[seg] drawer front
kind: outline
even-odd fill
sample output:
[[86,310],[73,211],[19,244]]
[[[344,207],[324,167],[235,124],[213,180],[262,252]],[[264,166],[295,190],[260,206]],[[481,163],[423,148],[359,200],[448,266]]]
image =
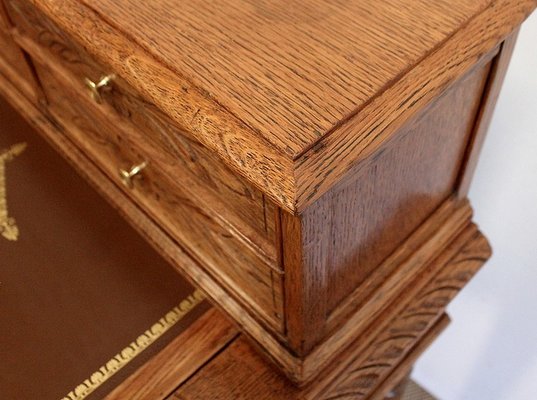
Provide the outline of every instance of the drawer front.
[[[65,77],[36,62],[36,71],[46,97],[50,114],[67,132],[68,136],[113,180],[123,187],[126,195],[143,209],[155,220],[232,295],[248,309],[267,323],[277,332],[283,332],[283,278],[281,273],[250,247],[231,234],[227,226],[221,223],[218,213],[212,206],[193,196],[185,187],[188,183],[160,168],[158,161],[159,153],[154,150],[143,133],[122,124],[120,117],[111,113],[106,114],[85,96],[81,96],[79,90]],[[125,185],[119,170],[129,171],[134,165],[146,164],[139,174],[131,179],[132,186]],[[61,83],[56,77],[61,76]]]
[[[120,77],[115,76],[108,87],[98,93],[101,95],[99,107],[109,109],[119,116],[124,123],[129,124],[144,132],[146,139],[156,150],[161,168],[166,169],[171,176],[179,175],[189,179],[188,190],[216,207],[221,218],[229,224],[230,230],[268,259],[277,267],[276,224],[276,209],[270,202],[266,201],[262,193],[233,172],[190,135],[175,124],[154,106],[138,96]],[[44,52],[42,57],[48,60],[52,54],[54,60],[71,72],[80,88],[80,93],[85,92],[89,96],[89,92],[85,86],[86,78],[96,83],[109,72],[95,61],[56,26],[28,2],[17,0],[6,0],[9,15],[23,36],[31,39]]]

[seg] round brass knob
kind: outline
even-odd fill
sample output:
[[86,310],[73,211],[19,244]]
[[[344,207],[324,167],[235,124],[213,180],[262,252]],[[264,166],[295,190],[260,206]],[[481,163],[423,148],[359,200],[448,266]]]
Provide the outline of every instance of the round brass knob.
[[84,80],[85,84],[89,91],[91,97],[96,103],[101,104],[102,102],[102,97],[101,93],[103,89],[109,87],[110,83],[116,76],[112,74],[100,78],[98,82],[95,82],[90,79],[86,77]]
[[130,189],[132,189],[134,185],[134,179],[141,175],[142,170],[146,168],[148,163],[145,161],[141,163],[133,166],[128,170],[123,169],[119,169],[119,174],[123,184]]

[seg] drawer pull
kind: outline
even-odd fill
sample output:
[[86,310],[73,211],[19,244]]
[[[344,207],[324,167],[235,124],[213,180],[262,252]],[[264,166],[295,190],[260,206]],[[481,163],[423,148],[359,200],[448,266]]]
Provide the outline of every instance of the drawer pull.
[[84,80],[85,84],[89,91],[91,97],[96,103],[101,104],[102,102],[102,98],[101,93],[102,89],[109,87],[110,82],[114,79],[115,75],[111,74],[100,78],[99,82],[94,82],[90,79],[86,77]]
[[133,166],[128,170],[123,169],[119,169],[119,173],[122,181],[125,186],[131,189],[131,188],[133,188],[134,181],[133,183],[134,178],[135,178],[141,174],[142,170],[146,168],[148,163],[144,161],[144,162],[141,163]]

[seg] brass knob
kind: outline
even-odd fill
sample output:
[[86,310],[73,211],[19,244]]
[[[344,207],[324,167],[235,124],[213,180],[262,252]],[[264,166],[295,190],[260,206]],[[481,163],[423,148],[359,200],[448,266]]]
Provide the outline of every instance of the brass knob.
[[142,170],[146,168],[148,163],[144,161],[144,162],[133,166],[128,170],[123,169],[119,169],[120,179],[121,177],[122,182],[127,188],[132,189],[134,185],[133,180],[141,174]]
[[110,83],[116,76],[112,74],[100,78],[98,82],[94,82],[90,79],[86,77],[84,80],[85,84],[89,91],[91,97],[96,103],[101,104],[102,102],[102,98],[101,93],[103,89],[109,87]]

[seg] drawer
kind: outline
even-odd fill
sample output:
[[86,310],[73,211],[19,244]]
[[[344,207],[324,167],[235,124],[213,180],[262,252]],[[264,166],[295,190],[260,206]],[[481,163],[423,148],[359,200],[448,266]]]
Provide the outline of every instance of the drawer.
[[[114,113],[100,108],[88,97],[80,94],[80,89],[66,76],[36,62],[36,72],[43,88],[51,117],[63,127],[67,134],[109,177],[122,187],[127,197],[146,211],[182,247],[235,298],[254,314],[278,332],[283,332],[283,274],[264,257],[238,238],[220,218],[218,207],[195,196],[187,189],[190,181],[188,176],[183,177],[179,167],[174,174],[161,167],[162,153],[155,150],[154,145],[143,132],[122,123],[122,118]],[[128,171],[140,164],[146,165],[141,172],[130,180],[131,185],[126,185],[120,174],[120,170]]]
[[[143,132],[145,139],[154,148],[162,169],[167,170],[171,177],[180,174],[182,179],[188,180],[188,191],[207,202],[213,204],[221,219],[229,225],[229,229],[249,246],[253,247],[277,268],[277,263],[276,208],[271,202],[266,201],[262,193],[239,176],[234,173],[187,132],[181,129],[152,104],[143,99],[116,75],[113,80],[99,92],[99,107],[115,113],[124,122]],[[15,0],[5,0],[10,17],[21,35],[35,43],[44,60],[57,62],[71,73],[80,94],[85,93],[89,98],[91,94],[86,85],[88,80],[97,83],[110,72],[99,64],[32,5],[25,1]]]

